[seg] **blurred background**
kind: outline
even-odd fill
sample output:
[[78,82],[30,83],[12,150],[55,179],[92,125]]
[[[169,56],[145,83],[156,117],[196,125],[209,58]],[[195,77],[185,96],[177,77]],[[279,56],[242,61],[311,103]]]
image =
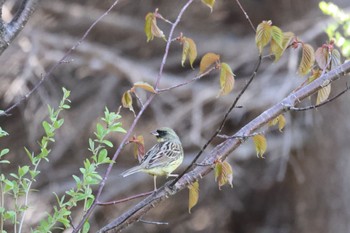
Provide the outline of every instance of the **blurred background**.
[[[188,214],[188,194],[186,190],[167,200],[144,216],[145,220],[169,222],[161,227],[137,222],[124,232],[190,232],[285,233],[293,232],[304,233],[350,232],[350,147],[349,140],[350,124],[347,118],[350,114],[349,95],[345,94],[339,99],[316,110],[286,114],[287,124],[283,134],[276,129],[267,134],[268,149],[264,159],[257,159],[253,145],[250,139],[227,158],[234,170],[233,189],[226,185],[220,192],[211,173],[200,181],[200,196],[198,205]],[[54,192],[60,196],[74,186],[73,174],[78,175],[84,159],[92,156],[88,150],[88,138],[93,136],[96,124],[102,115],[105,106],[116,112],[121,103],[121,95],[137,81],[145,81],[153,84],[158,72],[165,45],[164,41],[156,38],[147,44],[144,32],[144,16],[157,8],[165,18],[174,21],[185,0],[165,1],[121,0],[115,9],[97,25],[66,63],[61,64],[35,94],[13,111],[11,117],[0,117],[0,126],[11,135],[0,140],[0,148],[10,147],[11,153],[7,158],[13,162],[10,166],[0,165],[1,173],[15,170],[17,166],[28,162],[23,147],[38,151],[37,141],[43,134],[41,123],[47,116],[47,105],[57,106],[62,95],[61,87],[71,90],[72,109],[64,112],[65,124],[58,134],[50,156],[50,163],[42,163],[41,174],[33,188],[41,191],[32,193],[27,217],[28,229],[37,225],[55,203]],[[219,88],[219,73],[214,73],[196,82],[158,96],[147,110],[136,127],[135,133],[144,135],[147,150],[156,141],[148,133],[160,126],[173,127],[182,140],[186,155],[185,163],[177,170],[181,172],[217,128],[226,110],[252,74],[258,54],[254,39],[255,35],[235,1],[217,0],[213,12],[199,1],[195,1],[184,15],[174,35],[182,33],[197,43],[198,57],[192,70],[189,65],[181,66],[181,45],[173,42],[160,86],[164,88],[189,80],[197,74],[200,57],[208,52],[221,54],[221,61],[229,63],[237,77],[234,91],[228,96],[216,98]],[[53,64],[59,60],[97,18],[112,4],[112,0],[58,0],[41,2],[26,27],[0,58],[0,109],[4,109],[15,102],[33,87]],[[267,108],[280,100],[301,84],[305,80],[297,76],[298,51],[288,51],[277,64],[271,59],[264,59],[258,74],[255,80],[238,104],[244,107],[231,112],[223,133],[232,134]],[[330,21],[318,8],[318,0],[247,0],[241,2],[255,27],[263,20],[270,20],[284,31],[291,31],[316,48],[326,42],[328,38],[324,31]],[[116,162],[103,194],[103,201],[115,200],[153,189],[153,178],[145,174],[138,174],[125,178],[120,177],[121,172],[137,164],[132,154],[132,146],[127,146]],[[135,200],[123,204],[97,208],[91,217],[91,232],[96,231],[139,201]],[[124,108],[121,112],[124,129],[128,129],[135,116]],[[346,80],[337,81],[332,87],[332,96],[344,89]],[[3,12],[10,17],[17,1],[7,1]],[[349,0],[338,0],[333,2],[346,9],[350,8]],[[158,26],[167,34],[170,28],[166,23],[159,21]],[[111,139],[117,147],[123,135],[115,135]],[[309,105],[315,101],[312,97],[304,104]],[[73,219],[77,221],[81,216],[81,210]],[[146,93],[140,91],[140,98],[146,98]],[[158,184],[164,183],[165,179],[160,177]],[[211,147],[222,141],[217,139]]]

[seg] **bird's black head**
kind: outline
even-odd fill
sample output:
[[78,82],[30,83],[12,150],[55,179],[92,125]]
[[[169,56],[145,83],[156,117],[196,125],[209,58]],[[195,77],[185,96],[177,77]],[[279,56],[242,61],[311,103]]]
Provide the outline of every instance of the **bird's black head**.
[[160,142],[168,140],[173,140],[178,139],[178,137],[176,133],[171,128],[163,127],[164,128],[160,128],[150,133],[152,133],[155,137],[156,135],[157,140]]

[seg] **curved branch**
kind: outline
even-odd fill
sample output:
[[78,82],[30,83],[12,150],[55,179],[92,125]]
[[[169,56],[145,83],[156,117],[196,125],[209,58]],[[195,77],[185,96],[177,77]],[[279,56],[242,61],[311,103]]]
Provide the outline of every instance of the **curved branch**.
[[[23,0],[19,8],[11,22],[7,24],[6,25],[2,19],[1,18],[0,27],[0,55],[4,52],[9,45],[15,38],[24,27],[28,20],[35,10],[38,2],[40,0]],[[3,0],[1,3],[4,4]]]
[[[150,196],[149,196],[143,200],[106,226],[102,228],[99,232],[118,232],[133,223],[139,220],[143,215],[163,201],[165,198],[175,194],[184,189],[191,183],[200,179],[212,171],[212,166],[197,166],[180,179],[175,185],[169,188],[173,181],[169,181]],[[273,106],[262,113],[239,130],[233,136],[242,135],[249,135],[266,124],[273,119],[284,112],[288,111],[298,103],[321,89],[324,82],[331,82],[336,80],[350,71],[350,60],[335,69],[323,75],[319,78],[295,92],[291,94]],[[205,158],[203,162],[205,164],[213,164],[215,160],[219,158],[223,160],[244,142],[243,140],[235,138],[230,138],[215,147]]]

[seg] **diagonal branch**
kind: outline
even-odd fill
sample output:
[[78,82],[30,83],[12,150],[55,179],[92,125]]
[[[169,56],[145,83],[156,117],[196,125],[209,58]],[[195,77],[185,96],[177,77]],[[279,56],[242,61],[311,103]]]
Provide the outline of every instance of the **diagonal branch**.
[[[172,181],[167,182],[164,186],[160,188],[150,196],[141,201],[119,217],[101,229],[99,232],[118,232],[138,220],[151,209],[155,207],[168,197],[177,193],[195,181],[200,179],[212,171],[212,166],[198,166],[180,179],[171,189],[169,187]],[[321,89],[324,82],[331,82],[336,80],[350,71],[350,60],[335,69],[323,75],[309,84],[303,87],[297,91],[292,93],[276,104],[262,113],[243,127],[233,135],[249,135],[268,123],[268,122],[284,112],[288,111],[298,103]],[[206,164],[213,164],[215,160],[219,158],[223,160],[244,142],[243,140],[235,138],[230,138],[215,147],[206,157],[203,162]]]

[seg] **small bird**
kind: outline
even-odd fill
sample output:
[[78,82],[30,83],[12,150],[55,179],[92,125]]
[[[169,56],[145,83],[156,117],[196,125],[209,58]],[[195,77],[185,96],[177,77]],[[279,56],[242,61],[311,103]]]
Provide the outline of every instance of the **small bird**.
[[123,172],[121,175],[125,177],[138,172],[145,172],[149,174],[154,176],[154,190],[157,190],[156,183],[156,177],[159,176],[175,177],[179,175],[175,174],[170,174],[183,162],[184,154],[181,142],[179,138],[173,129],[165,127],[163,127],[151,132],[157,139],[158,143],[153,146],[144,156],[141,161],[139,165]]

